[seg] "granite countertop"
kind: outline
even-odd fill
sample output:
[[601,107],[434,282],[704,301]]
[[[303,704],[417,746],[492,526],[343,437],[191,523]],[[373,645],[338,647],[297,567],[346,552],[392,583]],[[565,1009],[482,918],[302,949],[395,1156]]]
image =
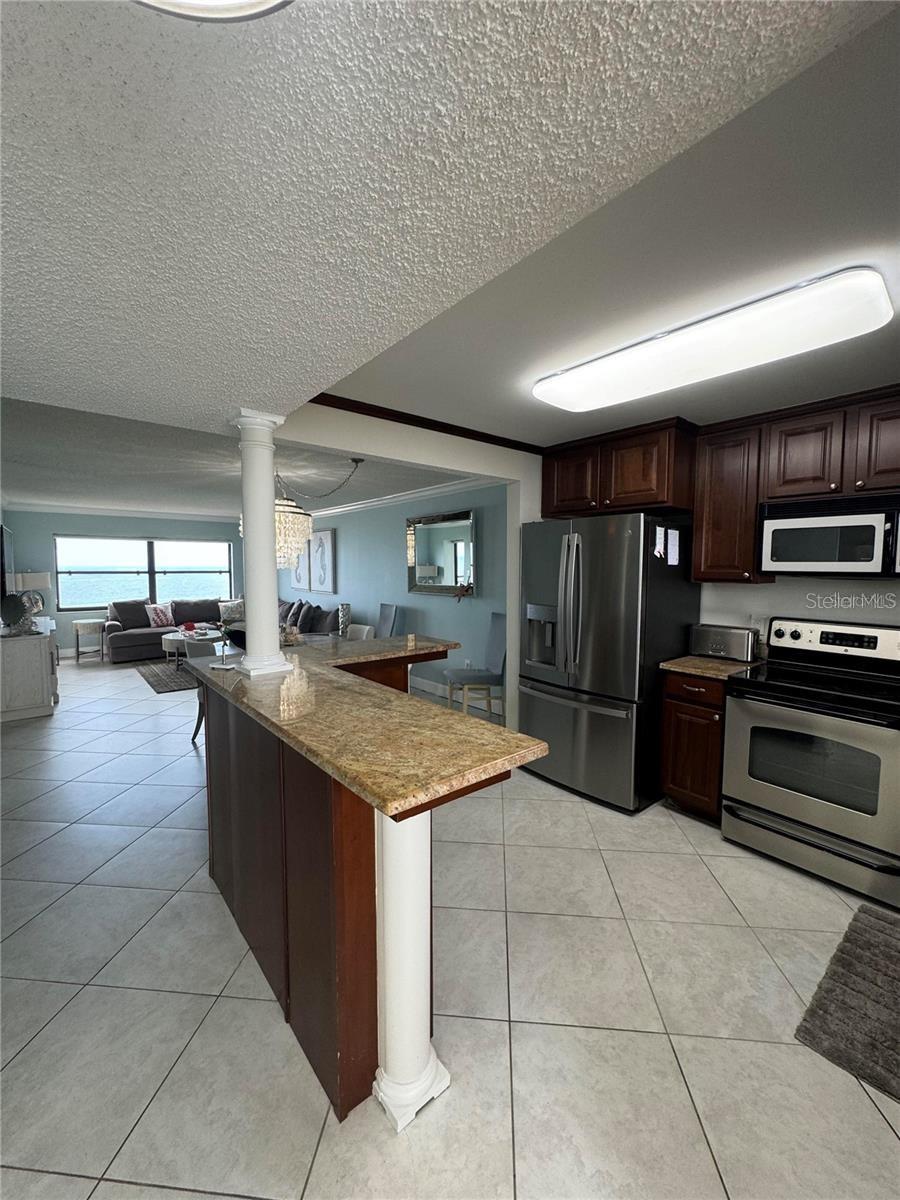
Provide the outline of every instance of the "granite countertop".
[[345,665],[402,658],[418,662],[437,657],[460,644],[416,635],[349,642],[343,639],[283,648],[294,669],[288,674],[250,678],[235,671],[211,670],[207,660],[193,660],[186,664],[201,681],[224,696],[290,746],[389,817],[395,816],[544,756],[548,751],[546,743],[415,697],[338,668]]
[[703,656],[687,656],[660,663],[660,669],[673,672],[715,679],[725,679],[734,674],[746,670],[755,664],[724,658],[715,658]]

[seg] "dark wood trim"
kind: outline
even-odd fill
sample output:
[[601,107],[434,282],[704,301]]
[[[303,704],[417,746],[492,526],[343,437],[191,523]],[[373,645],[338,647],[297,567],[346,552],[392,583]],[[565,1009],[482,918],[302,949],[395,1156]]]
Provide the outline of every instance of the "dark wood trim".
[[[554,444],[544,447],[541,452],[546,455],[590,445],[612,438],[638,436],[668,429],[680,430],[694,435],[702,429],[686,419],[676,416],[634,426],[628,426]],[[707,427],[701,427],[705,433]]]
[[420,814],[460,797],[472,793],[510,778],[511,773],[507,771],[451,792],[446,793],[435,799],[395,815],[390,818],[398,822]]
[[824,400],[749,414],[723,421],[701,426],[698,430],[703,434],[725,432],[746,427],[822,413],[838,408],[850,407],[882,399],[889,399],[900,395],[900,382],[874,389],[832,397]]
[[426,417],[327,393],[321,393],[311,399],[309,403],[355,414],[394,422],[466,439],[539,456],[546,452],[544,447]]

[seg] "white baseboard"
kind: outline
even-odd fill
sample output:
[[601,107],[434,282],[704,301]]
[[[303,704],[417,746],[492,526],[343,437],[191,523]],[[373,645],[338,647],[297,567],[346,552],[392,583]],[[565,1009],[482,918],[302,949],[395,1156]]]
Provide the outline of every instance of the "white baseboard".
[[[433,680],[410,674],[410,685],[411,689],[425,692],[442,697],[446,703],[448,696],[448,686]],[[493,696],[492,701],[495,715],[499,714],[505,716],[503,700],[498,696]],[[484,698],[470,700],[469,707],[487,712],[487,705]],[[461,694],[458,700],[461,704]]]

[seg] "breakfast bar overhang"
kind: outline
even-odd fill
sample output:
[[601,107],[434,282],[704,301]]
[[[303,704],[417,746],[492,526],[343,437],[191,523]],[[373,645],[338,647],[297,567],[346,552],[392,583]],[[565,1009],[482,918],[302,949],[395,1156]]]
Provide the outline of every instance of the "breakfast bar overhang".
[[445,657],[458,643],[411,635],[356,643],[337,639],[288,651],[289,674],[253,678],[197,660],[189,665],[198,678],[206,714],[210,871],[340,1120],[373,1091],[398,1132],[451,1081],[431,1045],[431,809],[508,777],[510,771],[548,753],[546,743],[407,695],[410,665]]

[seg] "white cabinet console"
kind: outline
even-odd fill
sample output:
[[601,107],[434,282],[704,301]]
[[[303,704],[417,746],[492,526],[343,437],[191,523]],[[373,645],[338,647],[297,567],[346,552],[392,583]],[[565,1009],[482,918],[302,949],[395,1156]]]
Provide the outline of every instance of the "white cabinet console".
[[49,634],[0,637],[0,718],[3,722],[50,715],[58,698],[54,634]]

